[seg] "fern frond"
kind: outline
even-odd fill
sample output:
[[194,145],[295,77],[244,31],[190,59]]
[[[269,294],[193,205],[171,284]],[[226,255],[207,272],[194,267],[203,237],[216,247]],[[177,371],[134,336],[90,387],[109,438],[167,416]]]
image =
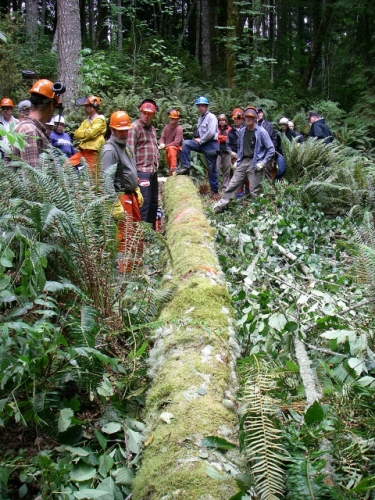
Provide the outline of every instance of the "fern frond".
[[245,449],[256,486],[256,491],[261,500],[275,500],[282,498],[284,489],[283,482],[284,471],[282,466],[286,452],[281,443],[281,432],[275,425],[275,419],[277,408],[276,404],[270,394],[275,388],[276,383],[275,379],[258,357],[254,355],[249,358],[244,374],[245,382],[243,396],[246,410],[244,423]]

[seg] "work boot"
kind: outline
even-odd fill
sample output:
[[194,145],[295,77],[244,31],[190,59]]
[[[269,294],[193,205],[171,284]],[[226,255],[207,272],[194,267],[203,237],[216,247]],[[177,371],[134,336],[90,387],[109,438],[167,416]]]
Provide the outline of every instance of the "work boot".
[[218,205],[217,204],[214,208],[214,212],[215,214],[222,213],[224,209],[225,208]]
[[186,167],[180,167],[180,168],[176,170],[176,175],[185,175],[189,176],[190,174],[190,168]]
[[220,200],[221,196],[218,192],[211,191],[210,195],[210,199],[216,201]]

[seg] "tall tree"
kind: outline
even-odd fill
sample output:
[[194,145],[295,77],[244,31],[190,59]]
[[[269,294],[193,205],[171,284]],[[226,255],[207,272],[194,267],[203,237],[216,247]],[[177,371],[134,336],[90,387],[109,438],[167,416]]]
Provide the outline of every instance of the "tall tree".
[[26,30],[29,41],[31,44],[35,45],[36,41],[36,37],[38,26],[38,0],[26,0]]
[[122,0],[117,0],[117,5],[118,9],[117,14],[118,34],[118,39],[117,37],[118,43],[118,47],[119,51],[121,51],[123,47],[123,34],[122,15]]
[[210,4],[209,0],[201,0],[201,29],[202,51],[202,63],[203,69],[206,75],[209,76],[211,75],[211,25],[210,8]]
[[58,70],[59,80],[63,82],[66,86],[66,93],[63,98],[64,103],[67,107],[71,106],[72,102],[76,96],[79,80],[79,72],[80,62],[79,62],[81,46],[81,36],[79,8],[79,0],[57,0],[57,19],[58,41],[58,53],[59,57]]

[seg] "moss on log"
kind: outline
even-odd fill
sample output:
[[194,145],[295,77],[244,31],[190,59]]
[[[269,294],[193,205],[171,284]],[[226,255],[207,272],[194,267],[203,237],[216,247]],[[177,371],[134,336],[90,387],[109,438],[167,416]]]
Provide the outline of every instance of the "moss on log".
[[148,424],[143,461],[134,483],[133,500],[161,499],[206,500],[227,500],[239,490],[233,476],[242,466],[238,448],[224,453],[217,449],[202,446],[202,439],[208,436],[217,436],[236,444],[238,420],[235,411],[235,393],[236,387],[235,358],[239,353],[232,326],[230,298],[227,291],[214,249],[213,231],[204,215],[202,205],[196,189],[189,178],[181,176],[169,178],[164,187],[164,205],[167,219],[166,234],[175,265],[165,277],[176,286],[173,298],[161,315],[165,327],[156,332],[155,343],[149,358],[149,374],[153,379],[146,401],[146,420]]

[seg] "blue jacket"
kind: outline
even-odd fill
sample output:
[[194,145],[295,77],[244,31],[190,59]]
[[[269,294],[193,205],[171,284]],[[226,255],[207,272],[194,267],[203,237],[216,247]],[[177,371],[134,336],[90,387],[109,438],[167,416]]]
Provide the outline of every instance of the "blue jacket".
[[[255,143],[253,161],[253,166],[255,170],[257,162],[262,162],[266,163],[271,160],[275,152],[275,149],[271,139],[267,131],[261,126],[255,125]],[[238,149],[237,165],[239,165],[243,158],[243,148],[244,138],[245,132],[247,127],[244,127],[239,130],[238,143],[239,146]]]
[[198,118],[197,129],[198,130],[200,139],[201,139],[200,144],[203,144],[213,140],[217,141],[218,137],[218,121],[215,115],[208,111],[202,116],[202,115]]
[[62,134],[58,134],[56,131],[52,131],[50,135],[50,141],[53,147],[55,147],[59,149],[69,158],[76,152],[72,144],[71,138],[70,137],[67,133],[63,132]]

